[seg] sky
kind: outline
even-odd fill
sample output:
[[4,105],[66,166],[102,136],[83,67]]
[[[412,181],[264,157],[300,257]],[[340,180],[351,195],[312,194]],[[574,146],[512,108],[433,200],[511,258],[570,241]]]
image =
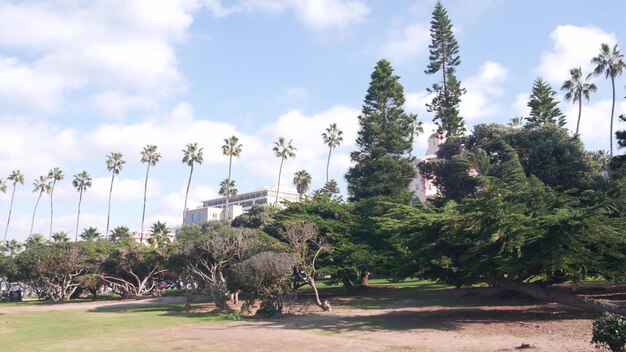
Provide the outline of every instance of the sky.
[[[434,0],[156,0],[0,1],[0,178],[5,179],[13,169],[24,172],[26,184],[17,185],[8,238],[22,240],[28,236],[38,193],[32,193],[34,180],[56,166],[64,171],[65,179],[58,182],[54,194],[54,231],[66,231],[73,239],[79,194],[72,186],[72,176],[86,169],[93,179],[93,186],[84,193],[79,229],[94,225],[104,233],[111,176],[104,163],[111,152],[122,152],[126,163],[113,185],[110,227],[125,226],[138,231],[141,221],[146,164],[140,163],[140,152],[146,144],[156,144],[163,158],[149,173],[145,227],[159,220],[173,226],[181,224],[185,192],[190,168],[181,162],[185,145],[196,142],[204,150],[204,163],[194,168],[188,207],[198,207],[201,201],[217,196],[220,181],[227,177],[229,159],[220,152],[225,137],[238,136],[244,148],[240,157],[233,160],[233,178],[240,193],[277,184],[279,161],[272,152],[273,142],[283,136],[297,148],[296,158],[285,161],[280,188],[291,187],[294,172],[305,169],[313,176],[311,190],[323,187],[328,150],[320,137],[328,125],[335,122],[344,133],[344,143],[332,152],[329,175],[340,183],[345,197],[344,175],[350,166],[349,153],[354,150],[360,111],[375,63],[382,58],[389,59],[405,90],[406,108],[424,122],[426,133],[415,141],[415,154],[425,153],[426,138],[435,128],[424,104],[430,100],[426,89],[438,79],[423,73],[428,61],[429,29]],[[542,76],[557,92],[571,68],[580,66],[586,74],[592,67],[589,60],[598,53],[601,43],[617,44],[626,39],[626,28],[623,24],[626,2],[616,0],[593,3],[583,0],[444,0],[460,47],[461,63],[456,73],[467,91],[459,108],[469,130],[478,123],[507,123],[513,116],[528,116],[526,104],[534,79]],[[600,76],[594,80],[599,89],[583,107],[580,133],[587,150],[609,149],[611,84]],[[34,231],[48,236],[50,221],[50,198],[45,193],[34,217]],[[0,227],[4,235],[12,192],[11,183],[6,194],[0,194]],[[626,111],[626,76],[616,80],[617,97],[616,116]],[[568,115],[568,128],[574,130],[578,106],[563,101],[559,107]]]

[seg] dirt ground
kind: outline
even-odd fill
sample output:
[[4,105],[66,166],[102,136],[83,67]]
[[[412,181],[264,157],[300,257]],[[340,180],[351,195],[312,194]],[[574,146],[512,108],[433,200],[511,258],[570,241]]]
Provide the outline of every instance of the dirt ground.
[[[378,288],[361,291],[349,297],[340,292],[326,292],[336,308],[331,312],[323,312],[312,307],[309,312],[289,314],[277,319],[236,321],[218,324],[198,323],[154,329],[145,332],[150,338],[150,345],[156,350],[264,351],[335,351],[506,351],[595,351],[590,343],[592,322],[596,315],[551,303],[544,303],[486,288],[454,290],[450,289],[435,289],[423,290]],[[11,314],[20,312],[71,309],[94,310],[102,307],[126,309],[137,306],[183,302],[179,297],[164,297],[137,301],[68,303],[55,305],[37,305],[0,308],[0,313]],[[601,289],[590,287],[584,294],[617,301],[624,297],[613,288]],[[215,308],[208,303],[194,305],[196,312]]]

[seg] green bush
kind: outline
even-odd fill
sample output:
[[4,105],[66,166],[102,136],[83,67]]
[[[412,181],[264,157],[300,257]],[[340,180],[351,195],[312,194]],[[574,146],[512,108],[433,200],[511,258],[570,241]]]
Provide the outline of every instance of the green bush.
[[595,343],[596,348],[607,347],[611,349],[611,351],[618,352],[624,351],[624,348],[626,344],[626,317],[616,314],[605,312],[602,316],[595,320],[593,324],[593,335],[591,343]]

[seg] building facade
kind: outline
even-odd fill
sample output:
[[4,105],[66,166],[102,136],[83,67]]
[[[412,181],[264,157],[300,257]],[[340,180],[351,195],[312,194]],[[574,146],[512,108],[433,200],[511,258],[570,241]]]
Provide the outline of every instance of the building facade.
[[439,133],[435,133],[428,137],[428,144],[426,154],[420,157],[416,157],[415,164],[417,170],[417,174],[410,184],[410,188],[418,199],[423,202],[434,199],[437,195],[438,190],[432,183],[431,181],[424,178],[417,166],[418,165],[423,162],[428,162],[428,160],[435,158],[441,144],[445,142],[445,137]]

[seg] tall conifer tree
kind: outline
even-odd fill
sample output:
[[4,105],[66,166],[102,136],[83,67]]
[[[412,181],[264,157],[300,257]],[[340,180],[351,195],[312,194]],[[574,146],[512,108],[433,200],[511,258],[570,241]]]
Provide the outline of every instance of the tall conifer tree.
[[563,127],[566,123],[565,116],[558,107],[559,102],[555,97],[557,94],[552,88],[549,83],[545,82],[542,78],[537,78],[534,82],[531,96],[527,106],[531,108],[530,116],[526,118],[526,127],[531,128],[542,126],[548,124],[555,124],[560,127]]
[[428,111],[436,113],[433,120],[439,127],[439,132],[444,133],[448,136],[455,136],[463,134],[465,130],[465,124],[459,112],[459,104],[461,100],[461,96],[465,93],[465,89],[461,87],[461,83],[455,76],[456,67],[460,64],[459,47],[452,29],[452,24],[442,3],[438,1],[433,12],[430,32],[432,41],[429,46],[430,52],[429,58],[430,62],[425,70],[425,74],[441,74],[441,80],[427,89],[429,93],[435,93],[432,102],[427,105]]
[[377,64],[371,76],[371,82],[366,95],[361,113],[358,117],[360,128],[356,142],[359,150],[351,153],[351,159],[355,164],[347,173],[348,190],[351,200],[356,201],[377,197],[384,197],[391,201],[403,203],[408,203],[412,196],[408,188],[409,183],[415,175],[415,171],[409,156],[414,130],[416,115],[406,114],[402,107],[405,101],[402,85],[398,81],[399,77],[393,74],[393,68],[387,60],[382,59]]

